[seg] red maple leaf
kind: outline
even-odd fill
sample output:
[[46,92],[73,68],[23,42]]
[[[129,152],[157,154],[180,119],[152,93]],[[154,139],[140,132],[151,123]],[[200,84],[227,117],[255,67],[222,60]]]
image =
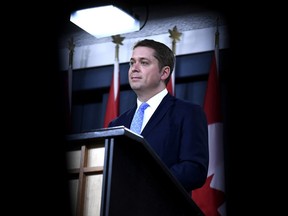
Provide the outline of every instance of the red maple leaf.
[[214,175],[214,174],[207,178],[205,184],[200,188],[192,191],[192,198],[195,203],[196,203],[206,216],[220,216],[220,214],[217,209],[224,203],[225,199],[225,194],[224,192],[210,187],[210,184]]

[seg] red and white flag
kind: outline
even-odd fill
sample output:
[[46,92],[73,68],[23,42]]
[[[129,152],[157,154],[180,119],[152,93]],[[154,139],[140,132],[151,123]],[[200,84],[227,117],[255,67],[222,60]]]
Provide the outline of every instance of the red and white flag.
[[208,174],[206,182],[203,187],[197,189],[192,192],[192,198],[194,201],[200,208],[206,216],[226,216],[225,189],[224,160],[223,137],[223,123],[221,110],[220,91],[217,69],[218,49],[218,42],[213,56],[208,79],[206,93],[204,100],[204,110],[206,114],[208,122],[209,150],[209,161]]
[[119,63],[117,58],[116,57],[114,64],[114,71],[112,77],[109,93],[106,109],[106,112],[104,120],[104,128],[108,127],[109,122],[118,116],[119,112],[119,100],[120,84],[119,67]]
[[167,89],[170,94],[174,96],[175,96],[175,70],[176,66],[175,66],[176,64],[176,60],[175,63],[172,74],[171,73],[171,77],[167,85]]

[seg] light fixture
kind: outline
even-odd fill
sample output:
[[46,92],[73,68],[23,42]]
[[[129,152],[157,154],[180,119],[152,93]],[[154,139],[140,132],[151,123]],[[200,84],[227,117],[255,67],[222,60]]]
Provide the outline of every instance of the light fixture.
[[100,38],[105,37],[137,31],[140,29],[140,21],[135,17],[127,13],[123,10],[113,5],[107,5],[105,6],[95,7],[87,9],[82,9],[71,13],[70,17],[70,21],[72,22],[95,37]]

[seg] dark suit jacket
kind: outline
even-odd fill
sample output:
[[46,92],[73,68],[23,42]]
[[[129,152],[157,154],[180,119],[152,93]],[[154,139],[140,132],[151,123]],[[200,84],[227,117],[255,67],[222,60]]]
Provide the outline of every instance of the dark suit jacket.
[[[192,190],[200,187],[204,184],[207,177],[209,156],[208,147],[208,126],[205,114],[201,106],[184,101],[167,94],[163,99],[146,125],[141,134],[144,138],[151,146],[167,166],[188,192]],[[110,123],[108,127],[119,126],[124,126],[129,128],[135,111],[136,111],[137,106],[135,103],[135,106],[121,115]]]

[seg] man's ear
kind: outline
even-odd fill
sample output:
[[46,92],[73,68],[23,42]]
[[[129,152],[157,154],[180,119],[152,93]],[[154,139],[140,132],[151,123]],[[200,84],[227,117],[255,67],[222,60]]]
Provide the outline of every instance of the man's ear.
[[171,71],[169,66],[165,66],[162,68],[162,72],[160,73],[162,73],[161,78],[162,80],[166,80],[169,76]]

